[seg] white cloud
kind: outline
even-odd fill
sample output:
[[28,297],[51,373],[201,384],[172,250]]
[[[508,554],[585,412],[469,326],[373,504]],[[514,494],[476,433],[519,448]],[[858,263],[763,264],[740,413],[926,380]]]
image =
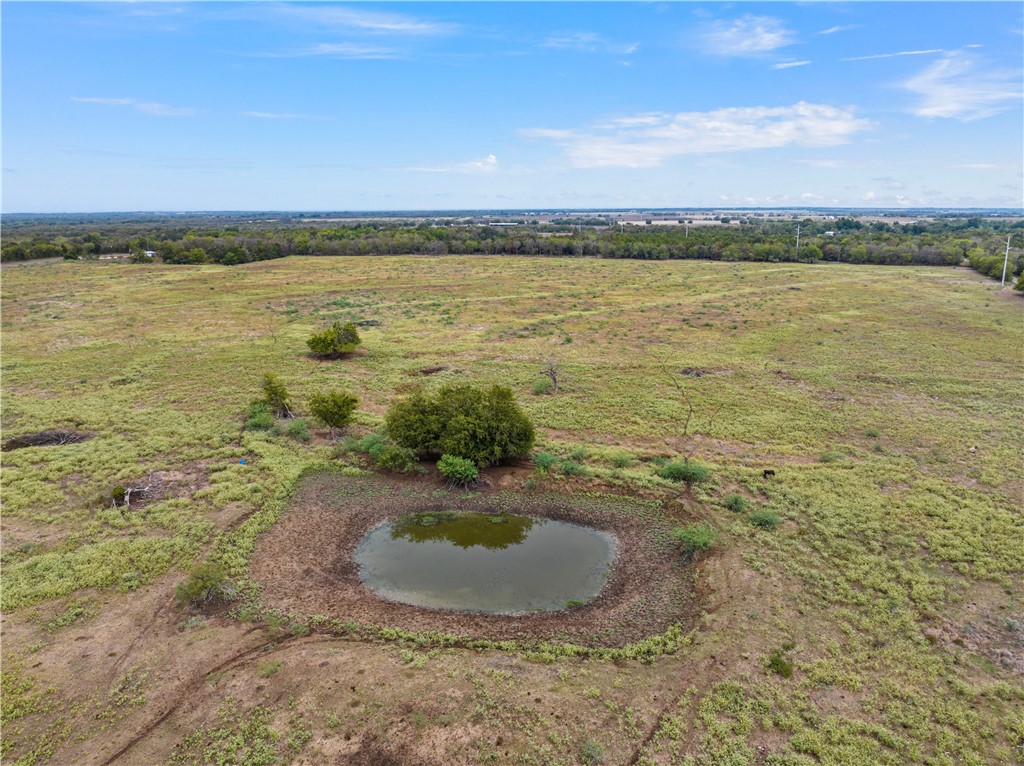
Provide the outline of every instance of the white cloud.
[[276,58],[309,57],[321,56],[336,58],[360,60],[383,60],[399,58],[399,54],[394,49],[383,47],[344,42],[342,43],[321,43],[304,48],[259,54],[263,57]]
[[725,56],[756,56],[792,44],[795,40],[794,34],[778,19],[764,16],[746,15],[731,22],[717,22],[707,27],[702,36],[703,47],[710,53]]
[[156,116],[194,116],[195,110],[190,107],[173,107],[165,104],[154,102],[142,102],[132,98],[76,97],[72,97],[72,101],[83,103],[91,103],[118,106],[129,106],[144,113]]
[[319,27],[330,26],[356,29],[372,33],[424,36],[452,34],[458,30],[458,26],[453,24],[431,21],[404,14],[372,11],[362,9],[314,4],[296,5],[288,5],[275,6],[278,11],[311,23]]
[[684,112],[673,115],[645,113],[632,118],[621,118],[582,130],[536,128],[520,131],[527,137],[549,140],[562,147],[575,167],[619,167],[642,168],[656,167],[674,156],[768,149],[789,146],[824,147],[848,143],[855,134],[871,127],[869,120],[856,118],[852,110],[800,102],[791,106],[726,108],[707,112]]
[[809,60],[802,60],[798,61],[794,61],[778,63],[772,66],[771,69],[776,70],[780,70],[804,66],[813,63]]
[[860,61],[909,56],[939,54],[948,53],[943,49],[923,49],[921,50],[910,50],[886,53],[844,58],[843,61]]
[[951,53],[932,64],[902,84],[905,89],[919,96],[919,103],[910,110],[916,116],[932,118],[954,118],[964,121],[971,121],[991,116],[1010,108],[1023,97],[1020,72],[993,70],[986,71],[981,69],[976,61],[961,53]]
[[490,173],[496,171],[499,165],[497,158],[494,154],[490,154],[482,159],[446,166],[428,166],[400,168],[400,170],[410,172],[441,173]]
[[854,30],[859,28],[863,25],[855,24],[848,25],[836,25],[818,32],[819,35],[829,35],[844,31]]
[[565,32],[552,34],[543,42],[543,47],[565,50],[570,50],[586,52],[605,52],[620,55],[631,55],[639,49],[638,45],[634,43],[630,44],[618,43],[595,33],[578,31],[579,32]]

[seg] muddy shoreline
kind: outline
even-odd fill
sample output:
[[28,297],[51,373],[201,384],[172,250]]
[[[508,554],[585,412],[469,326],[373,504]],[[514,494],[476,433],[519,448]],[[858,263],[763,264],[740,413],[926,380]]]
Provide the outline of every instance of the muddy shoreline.
[[[655,504],[612,497],[595,498],[534,492],[520,493],[506,491],[478,494],[440,491],[430,483],[418,484],[378,476],[352,478],[328,473],[305,476],[278,523],[258,540],[249,571],[261,587],[260,602],[297,617],[325,616],[366,626],[396,628],[408,631],[436,631],[477,640],[562,641],[588,646],[616,647],[663,632],[673,624],[692,624],[699,607],[692,569],[686,566],[668,533],[673,520]],[[501,615],[423,608],[386,600],[361,584],[353,554],[369,529],[407,513],[436,512],[445,510],[522,514],[588,526],[612,536],[617,545],[602,592],[588,604],[562,611]]]

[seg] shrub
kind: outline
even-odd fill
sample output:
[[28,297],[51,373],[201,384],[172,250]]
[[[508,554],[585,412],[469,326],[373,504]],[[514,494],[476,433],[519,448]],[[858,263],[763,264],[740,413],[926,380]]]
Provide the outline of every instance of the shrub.
[[599,766],[605,762],[605,756],[603,746],[597,741],[591,738],[584,741],[581,747],[579,759],[581,763],[589,765]]
[[821,454],[819,457],[820,463],[832,463],[837,461],[842,458],[842,454],[838,452],[834,451],[829,451]]
[[117,485],[112,489],[111,496],[114,505],[119,506],[124,505],[127,493],[127,489],[122,485]]
[[672,535],[681,543],[686,553],[691,553],[708,550],[714,542],[717,536],[715,529],[709,525],[701,523],[702,524],[692,524],[685,527],[680,527],[673,530]]
[[870,428],[865,431],[865,435],[871,438],[878,438],[880,435],[880,431],[875,428]]
[[589,455],[589,450],[585,447],[578,447],[568,454],[569,459],[576,461],[581,461],[586,460]]
[[365,437],[347,442],[347,446],[353,451],[368,455],[374,459],[378,458],[383,450],[388,446],[388,442],[384,436],[380,434],[372,434]]
[[347,391],[339,390],[325,392],[316,392],[309,398],[309,409],[312,416],[330,428],[332,432],[336,428],[342,428],[350,422],[354,411],[358,403],[357,397]]
[[535,381],[532,386],[532,391],[534,395],[546,395],[552,393],[553,385],[549,379],[544,378]]
[[320,333],[312,335],[308,340],[307,344],[311,351],[317,355],[334,358],[353,351],[362,342],[360,338],[355,324],[350,321],[343,325],[339,322],[335,321],[332,325]]
[[467,486],[478,478],[477,466],[472,461],[453,455],[446,454],[441,457],[437,465],[441,474],[451,482],[458,485]]
[[418,391],[389,409],[385,419],[387,432],[395,442],[416,452],[457,456],[473,462],[482,467],[507,459],[529,455],[535,436],[533,425],[517,404],[510,388],[497,385],[485,389],[467,385],[447,385],[432,394]]
[[755,513],[750,516],[750,522],[756,526],[766,529],[774,529],[780,522],[780,517],[775,513],[767,510],[763,510]]
[[417,471],[419,467],[415,454],[409,449],[394,445],[385,445],[374,458],[376,463],[381,469],[402,473],[411,473]]
[[264,374],[262,386],[264,394],[264,400],[274,415],[278,417],[290,417],[292,413],[290,407],[290,397],[285,387],[274,374],[268,372]]
[[204,562],[193,569],[188,580],[177,585],[176,592],[177,599],[182,606],[203,604],[218,601],[229,601],[237,598],[237,591],[232,583],[228,580],[224,569],[218,564],[211,562]]
[[558,458],[553,454],[546,452],[539,452],[534,457],[534,462],[537,467],[543,470],[548,470],[554,466],[558,462]]
[[611,463],[614,468],[619,469],[630,467],[634,463],[632,456],[625,452],[616,452],[611,457]]
[[247,413],[247,418],[243,429],[249,431],[264,430],[268,430],[273,426],[274,414],[269,404],[266,401],[260,400],[252,403],[249,407]]
[[788,679],[793,676],[793,666],[791,662],[785,658],[781,650],[775,650],[769,657],[767,665],[768,670],[781,676]]
[[309,432],[307,422],[303,419],[299,418],[291,421],[285,426],[284,431],[285,435],[303,442],[307,443],[312,440]]
[[724,506],[730,510],[738,513],[742,513],[746,511],[750,505],[748,500],[740,494],[731,494],[724,499]]
[[709,469],[702,465],[694,462],[684,462],[675,461],[664,464],[657,472],[659,477],[675,482],[698,483],[706,480],[710,473]]
[[561,462],[559,468],[562,473],[567,476],[582,476],[587,474],[587,470],[586,467],[572,460],[566,460]]

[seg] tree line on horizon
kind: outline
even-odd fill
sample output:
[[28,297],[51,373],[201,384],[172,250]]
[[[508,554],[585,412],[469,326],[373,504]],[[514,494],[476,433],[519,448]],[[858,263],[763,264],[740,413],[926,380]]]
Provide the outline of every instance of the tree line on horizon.
[[[41,221],[37,225],[22,224],[5,238],[0,257],[5,262],[40,258],[95,259],[104,254],[131,253],[137,261],[147,261],[144,251],[154,252],[163,263],[234,265],[295,255],[329,256],[402,255],[501,255],[645,259],[650,260],[690,259],[772,262],[831,262],[894,265],[959,265],[966,262],[982,273],[1001,278],[1006,235],[1024,236],[1024,222],[973,218],[949,218],[907,224],[863,221],[850,216],[833,220],[806,220],[768,221],[752,218],[717,226],[615,226],[575,225],[570,221],[502,227],[405,221],[322,225],[286,222],[278,224],[231,222],[219,227],[195,228],[172,223],[115,223],[82,233],[82,225],[69,226]],[[1018,244],[1007,269],[1007,278],[1018,278],[1024,270],[1024,254]],[[799,250],[795,237],[800,226]]]

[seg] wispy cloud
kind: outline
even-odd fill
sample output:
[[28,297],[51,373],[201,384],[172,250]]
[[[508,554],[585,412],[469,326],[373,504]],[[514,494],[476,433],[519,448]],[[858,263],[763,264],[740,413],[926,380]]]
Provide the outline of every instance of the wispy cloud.
[[954,118],[963,121],[971,121],[991,116],[1010,108],[1024,97],[1021,85],[1021,73],[1002,70],[983,70],[977,61],[961,53],[951,53],[932,64],[902,84],[905,89],[919,96],[919,103],[910,110],[916,116],[932,118]]
[[707,51],[716,55],[727,56],[756,56],[787,46],[795,42],[795,35],[779,19],[764,16],[746,15],[730,22],[716,22],[706,27],[701,37],[702,46]]
[[299,113],[285,113],[254,111],[244,111],[241,115],[254,118],[270,120],[325,120],[330,118],[321,116]]
[[276,6],[276,10],[293,18],[306,21],[319,27],[337,27],[360,30],[371,33],[423,36],[446,35],[458,31],[458,25],[433,21],[401,13],[372,11],[358,8],[313,4],[289,5]]
[[445,166],[424,166],[400,168],[399,170],[410,172],[441,173],[491,173],[497,170],[499,166],[498,160],[494,154],[489,154],[486,158]]
[[629,55],[636,52],[640,47],[634,43],[621,43],[610,40],[596,33],[581,31],[574,32],[563,32],[550,35],[542,44],[546,48],[587,52],[605,52],[620,55]]
[[857,29],[863,26],[859,24],[852,24],[848,25],[837,25],[820,31],[816,34],[823,35],[830,35],[835,33]]
[[781,70],[809,65],[809,64],[813,63],[809,60],[801,60],[797,61],[783,62],[772,65],[771,70]]
[[843,61],[861,61],[890,58],[907,56],[928,55],[949,53],[944,49],[922,49],[920,50],[909,50],[887,53],[866,55],[862,56],[844,58]]
[[173,107],[162,103],[141,101],[131,98],[78,97],[72,97],[72,101],[83,103],[91,103],[115,106],[128,106],[145,113],[156,116],[171,116],[175,117],[194,116],[195,110],[191,107]]
[[392,48],[365,45],[347,42],[340,43],[321,43],[301,48],[255,54],[259,57],[268,58],[288,58],[321,57],[360,60],[388,60],[401,58],[400,54]]
[[950,168],[974,170],[989,170],[996,169],[1000,167],[997,163],[960,163],[962,164],[951,165]]
[[793,146],[820,147],[833,146],[849,142],[855,134],[871,127],[869,120],[857,118],[851,110],[824,105],[800,102],[791,106],[726,108],[707,112],[685,112],[672,115],[649,113],[600,124],[586,130],[535,128],[521,131],[524,136],[550,141],[561,147],[575,167],[617,167],[646,168],[659,166],[666,160],[679,155],[745,151]]

